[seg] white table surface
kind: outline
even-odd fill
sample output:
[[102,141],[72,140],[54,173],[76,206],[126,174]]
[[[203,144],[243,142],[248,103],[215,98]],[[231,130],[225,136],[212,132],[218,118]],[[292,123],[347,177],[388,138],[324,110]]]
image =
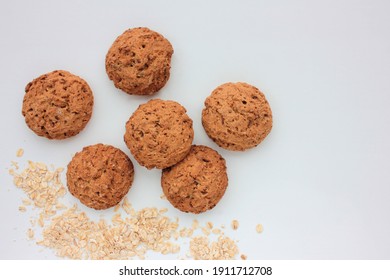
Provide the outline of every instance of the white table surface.
[[[35,1],[0,1],[0,110],[1,114],[0,179],[0,259],[56,259],[52,251],[40,247],[25,238],[29,225],[29,213],[19,213],[18,207],[24,194],[13,186],[8,170],[11,161],[17,159],[22,167],[29,159],[65,167],[73,155],[84,146],[100,142],[116,146],[127,153],[135,165],[135,180],[128,197],[136,209],[147,207],[169,207],[169,217],[179,217],[181,225],[189,225],[195,217],[202,223],[209,221],[228,226],[234,218],[241,223],[237,232],[227,229],[225,234],[238,241],[240,251],[252,259],[390,259],[390,22],[389,18],[390,2],[377,0],[354,1],[340,0],[316,1],[307,0],[239,1],[58,1],[39,0]],[[150,97],[129,96],[116,89],[105,73],[104,61],[106,53],[114,39],[126,29],[144,25],[163,34],[175,47],[169,83],[154,97],[175,100],[185,106],[194,122],[195,136],[194,143],[208,145],[222,154],[228,165],[229,187],[220,204],[213,210],[197,216],[180,212],[161,199],[160,170],[149,171],[137,164],[123,142],[124,124],[134,110]],[[50,141],[37,136],[27,128],[21,113],[25,85],[35,77],[56,69],[67,70],[84,78],[92,88],[95,98],[94,115],[83,133],[64,141]],[[229,81],[244,81],[259,87],[266,95],[273,110],[274,124],[272,132],[260,146],[245,152],[232,152],[221,149],[208,138],[201,124],[201,112],[204,100],[216,86]],[[179,255],[149,254],[152,259],[175,259],[184,255],[184,251]],[[90,215],[110,215],[112,209],[96,214],[95,210],[80,207]],[[24,148],[26,154],[19,160],[15,155],[17,148]],[[254,230],[257,223],[263,224],[264,232],[260,235]],[[65,198],[69,203],[78,202],[69,195]]]

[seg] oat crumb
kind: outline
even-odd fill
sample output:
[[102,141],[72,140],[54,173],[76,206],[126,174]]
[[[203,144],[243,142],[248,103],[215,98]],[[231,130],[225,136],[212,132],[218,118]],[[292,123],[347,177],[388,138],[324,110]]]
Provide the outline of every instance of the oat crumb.
[[257,234],[258,233],[262,233],[263,231],[263,225],[262,224],[258,224],[256,227]]
[[247,256],[243,254],[241,254],[240,258],[243,260],[247,260]]

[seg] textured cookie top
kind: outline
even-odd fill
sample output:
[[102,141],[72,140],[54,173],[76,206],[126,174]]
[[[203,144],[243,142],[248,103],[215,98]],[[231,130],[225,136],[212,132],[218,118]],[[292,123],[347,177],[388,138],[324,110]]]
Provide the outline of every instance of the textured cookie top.
[[129,94],[146,95],[154,94],[164,86],[168,80],[170,75],[170,71],[171,57],[173,53],[173,48],[169,41],[160,34],[147,28],[140,27],[127,30],[114,41],[106,56],[106,71],[109,77],[114,83],[116,87]]
[[70,193],[81,201],[84,205],[98,210],[109,208],[119,203],[129,190],[132,184],[134,177],[134,170],[132,162],[124,152],[110,145],[97,144],[90,146],[84,147],[82,151],[77,153],[68,165],[67,174],[67,183]]
[[215,207],[224,194],[228,184],[228,180],[225,161],[215,150],[205,146],[199,146],[193,145],[188,155],[180,162],[173,166],[163,170],[161,181],[163,192],[172,205],[176,208],[184,212],[199,213],[209,210]]
[[27,84],[23,101],[22,113],[29,128],[34,131],[37,135],[52,139],[64,139],[78,134],[86,125],[91,118],[94,100],[92,92],[87,83],[81,78],[63,70],[58,70],[40,76]]
[[149,169],[155,168],[162,169],[173,165],[184,158],[189,151],[193,142],[194,133],[191,120],[186,113],[186,109],[178,103],[173,101],[164,101],[159,99],[155,99],[139,106],[126,123],[126,131],[124,137],[124,141],[139,164]]
[[208,136],[216,142],[219,146],[229,150],[242,151],[256,146],[268,135],[272,128],[272,113],[269,105],[263,93],[255,87],[245,83],[226,83],[216,88],[206,100],[202,115],[202,123]]

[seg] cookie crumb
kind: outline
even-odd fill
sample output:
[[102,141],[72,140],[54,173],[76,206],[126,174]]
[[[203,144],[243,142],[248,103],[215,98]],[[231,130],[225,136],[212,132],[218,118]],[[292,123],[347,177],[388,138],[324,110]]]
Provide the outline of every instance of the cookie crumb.
[[237,220],[233,220],[231,224],[233,230],[237,230],[239,226],[239,222]]
[[262,224],[258,224],[256,227],[257,234],[258,233],[262,233],[263,231],[263,225]]
[[243,260],[247,260],[247,256],[243,254],[241,254],[240,258]]
[[24,153],[24,150],[21,148],[19,148],[16,153],[17,158],[18,157],[22,157]]

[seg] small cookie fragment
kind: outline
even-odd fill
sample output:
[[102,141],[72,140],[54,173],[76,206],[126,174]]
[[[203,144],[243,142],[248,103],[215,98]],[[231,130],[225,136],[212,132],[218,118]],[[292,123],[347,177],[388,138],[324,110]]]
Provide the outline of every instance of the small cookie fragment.
[[217,145],[228,150],[237,151],[243,151],[254,147],[261,143],[270,132],[272,128],[272,113],[269,104],[264,95],[259,89],[246,83],[226,83],[216,88],[205,101],[205,107],[202,112],[202,124],[207,134]]
[[126,123],[126,131],[124,137],[124,141],[134,157],[139,164],[149,169],[155,168],[162,169],[173,165],[180,161],[187,155],[190,150],[194,136],[193,123],[186,113],[186,109],[178,103],[173,101],[167,101],[155,99],[139,106]]
[[63,139],[71,137],[82,131],[91,118],[94,101],[92,92],[86,81],[79,77],[63,70],[58,70],[42,75],[26,85],[23,102],[22,113],[28,126],[35,134],[51,139]]
[[170,76],[171,58],[173,52],[173,48],[169,41],[160,34],[145,27],[140,27],[127,30],[116,39],[107,53],[105,64],[107,73],[109,77],[114,83],[115,87],[129,94],[142,95],[150,95],[155,93],[161,89],[167,82]]
[[226,170],[226,165],[225,161],[219,153],[209,147],[193,145],[188,155],[181,161],[175,165],[163,170],[161,181],[163,191],[170,203],[176,208],[184,212],[189,212],[197,214],[214,208],[221,199],[225,192],[228,185],[228,178]]
[[97,144],[90,146],[84,147],[82,151],[77,153],[68,165],[67,175],[66,173],[68,187],[71,194],[77,198],[85,205],[98,210],[112,207],[118,204],[127,193],[131,187],[134,177],[134,168],[132,163],[128,156],[120,150],[110,145]]

